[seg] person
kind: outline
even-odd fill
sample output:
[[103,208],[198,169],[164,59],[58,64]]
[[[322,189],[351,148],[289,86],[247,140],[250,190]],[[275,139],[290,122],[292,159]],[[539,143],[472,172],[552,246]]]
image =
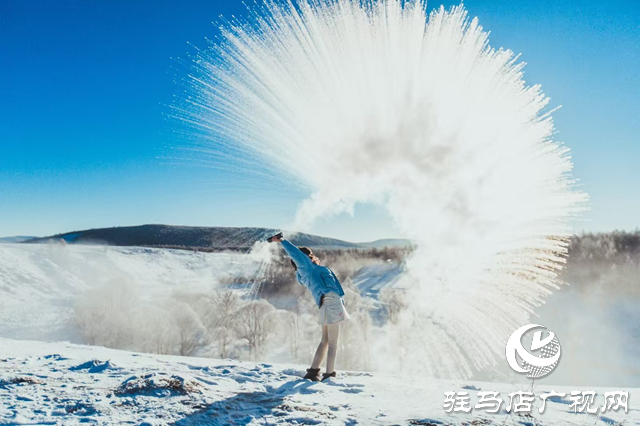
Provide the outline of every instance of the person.
[[346,309],[343,297],[345,293],[339,281],[333,272],[327,266],[322,266],[319,260],[308,247],[297,247],[287,240],[278,235],[271,240],[280,244],[291,258],[291,262],[296,272],[296,279],[303,285],[308,288],[319,308],[319,323],[322,327],[322,339],[315,354],[312,364],[304,378],[314,381],[320,381],[320,367],[326,355],[326,371],[322,376],[322,381],[332,377],[336,377],[335,364],[340,327],[340,323],[349,319],[349,315]]

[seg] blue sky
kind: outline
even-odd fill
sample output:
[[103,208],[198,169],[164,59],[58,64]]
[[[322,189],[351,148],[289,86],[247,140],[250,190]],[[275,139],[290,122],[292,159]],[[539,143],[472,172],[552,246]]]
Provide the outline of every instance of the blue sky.
[[[216,36],[219,16],[244,15],[246,10],[239,0],[211,1],[32,1],[11,0],[0,2],[0,235],[45,235],[88,228],[153,223],[211,226],[282,226],[290,221],[305,194],[293,189],[272,187],[240,170],[232,176],[174,159],[185,142],[164,115],[178,89],[173,80],[184,71],[175,60],[192,51],[187,42],[200,47],[206,46],[205,37]],[[640,222],[640,1],[553,0],[468,0],[465,7],[491,32],[491,43],[522,53],[528,83],[540,83],[554,105],[564,106],[555,115],[558,138],[572,148],[576,175],[591,198],[591,209],[577,229],[604,231],[616,229],[635,230]],[[315,233],[360,241],[395,235],[382,209],[362,206],[353,219],[343,216],[316,224]],[[459,3],[447,1],[445,7]]]

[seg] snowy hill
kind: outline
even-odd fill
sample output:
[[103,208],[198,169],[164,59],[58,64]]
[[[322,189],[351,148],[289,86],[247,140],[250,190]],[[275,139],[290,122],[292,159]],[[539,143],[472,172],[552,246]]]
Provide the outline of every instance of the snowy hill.
[[[117,246],[133,246],[220,249],[245,250],[250,248],[258,241],[264,240],[278,231],[274,229],[263,228],[195,227],[160,225],[143,225],[141,226],[105,228],[77,231],[29,240],[28,243],[39,243],[60,240],[70,244],[97,244]],[[303,233],[289,233],[288,238],[296,245],[320,248],[359,248],[359,244]]]
[[[48,343],[0,339],[0,424],[38,424],[61,425],[97,424],[166,425],[257,425],[270,424],[303,425],[441,425],[445,424],[458,425],[594,425],[639,424],[640,412],[632,407],[628,415],[624,411],[608,412],[604,415],[572,413],[566,399],[550,397],[544,414],[538,414],[539,397],[531,414],[509,413],[503,409],[497,414],[479,412],[447,414],[443,407],[444,391],[469,392],[472,406],[477,403],[476,392],[481,389],[499,392],[502,398],[521,389],[511,384],[431,380],[413,383],[406,378],[362,373],[343,373],[336,379],[320,383],[302,380],[303,366],[262,364],[246,362],[152,355],[61,343]],[[535,395],[550,391],[549,387],[535,386]],[[572,389],[555,386],[554,391],[570,393]],[[611,389],[592,389],[600,394]],[[630,389],[632,395],[639,389]]]
[[[31,237],[14,237],[21,239],[9,242],[47,243],[52,241],[63,241],[70,244],[97,244],[117,246],[137,246],[154,247],[244,250],[251,248],[255,242],[263,240],[278,231],[274,229],[245,227],[241,228],[225,227],[197,227],[158,225],[143,225],[141,226],[105,228],[69,232],[41,238]],[[295,245],[327,249],[333,249],[399,247],[405,247],[410,245],[409,240],[397,239],[386,239],[363,243],[356,243],[304,233],[290,232],[286,235]]]
[[19,243],[30,240],[36,239],[38,237],[30,236],[13,236],[11,237],[6,237],[0,238],[0,243],[4,243],[11,244]]
[[410,247],[412,244],[411,240],[405,239],[381,239],[371,242],[359,243],[359,247],[360,246],[364,248],[373,248],[394,247],[399,247],[401,248]]

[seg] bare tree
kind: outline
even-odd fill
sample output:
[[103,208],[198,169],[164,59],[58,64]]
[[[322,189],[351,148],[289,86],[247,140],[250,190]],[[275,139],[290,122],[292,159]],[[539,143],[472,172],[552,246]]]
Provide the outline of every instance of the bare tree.
[[175,347],[175,343],[177,340],[177,331],[175,325],[172,321],[172,318],[170,310],[155,306],[145,308],[142,312],[142,316],[145,320],[141,322],[143,337],[142,351],[160,354],[170,354],[174,353]]
[[199,317],[190,305],[184,302],[178,302],[173,311],[173,316],[174,322],[178,335],[178,346],[179,354],[183,356],[191,356],[199,349],[205,345],[205,329]]
[[257,358],[259,352],[269,335],[274,331],[276,323],[275,318],[275,308],[264,300],[250,302],[239,309],[235,323],[238,334],[238,336],[246,340],[249,346],[250,352],[253,359]]
[[297,362],[298,360],[300,350],[302,326],[302,319],[300,315],[295,312],[284,310],[278,310],[277,313],[278,328],[281,333],[283,343],[289,345],[289,351],[294,361]]
[[207,337],[209,342],[215,342],[217,346],[218,354],[221,358],[225,358],[229,357],[229,348],[235,337],[233,323],[235,319],[237,311],[240,305],[240,300],[236,293],[230,290],[225,290],[216,291],[211,295],[202,299],[202,302],[198,304],[198,309],[204,325],[207,330]]
[[88,291],[79,299],[75,309],[75,320],[85,342],[94,345],[102,345],[108,347],[120,349],[129,349],[135,343],[133,325],[132,321],[137,303],[137,295],[127,283],[120,281],[112,280],[102,287]]

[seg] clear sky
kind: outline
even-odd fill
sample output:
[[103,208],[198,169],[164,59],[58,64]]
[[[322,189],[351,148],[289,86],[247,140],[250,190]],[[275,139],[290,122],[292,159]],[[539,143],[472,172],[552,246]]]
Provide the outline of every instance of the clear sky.
[[[291,221],[297,205],[306,194],[287,188],[269,186],[241,170],[231,175],[173,158],[183,156],[177,147],[185,145],[174,123],[164,117],[178,88],[173,81],[184,71],[174,59],[193,51],[187,42],[205,48],[205,38],[216,36],[218,16],[245,15],[245,9],[240,0],[123,1],[3,0],[0,6],[0,235],[45,235],[88,228],[153,223],[210,226],[260,226],[279,227]],[[573,150],[575,174],[590,195],[592,209],[577,227],[588,231],[633,230],[640,226],[640,9],[640,1],[544,0],[468,0],[464,5],[491,34],[491,45],[513,49],[527,62],[526,78],[529,83],[540,83],[554,106],[564,106],[555,115],[558,138]],[[340,217],[317,224],[314,232],[360,242],[395,235],[382,209],[365,206],[357,209],[355,218]],[[445,7],[459,3],[446,0]]]

